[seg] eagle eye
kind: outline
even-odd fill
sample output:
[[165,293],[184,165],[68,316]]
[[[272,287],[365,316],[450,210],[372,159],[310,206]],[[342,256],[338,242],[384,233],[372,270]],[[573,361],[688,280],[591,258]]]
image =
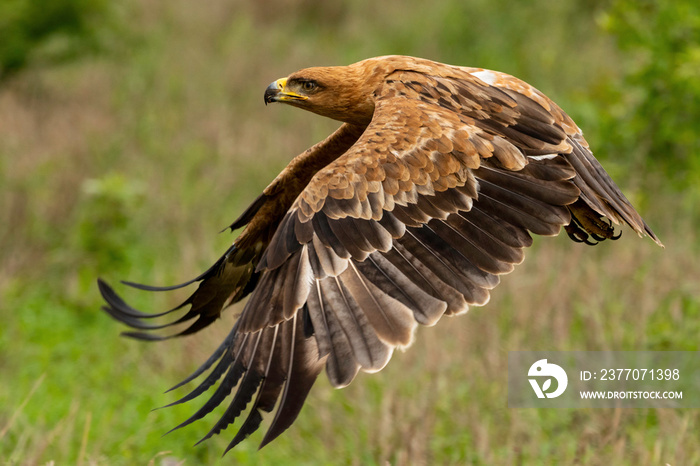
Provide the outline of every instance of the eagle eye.
[[301,84],[301,88],[305,91],[309,92],[315,90],[317,86],[316,82],[312,81],[303,81]]

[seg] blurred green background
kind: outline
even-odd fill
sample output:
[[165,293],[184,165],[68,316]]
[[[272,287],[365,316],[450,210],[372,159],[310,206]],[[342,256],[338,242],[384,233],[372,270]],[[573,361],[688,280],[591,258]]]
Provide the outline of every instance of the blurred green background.
[[[700,7],[696,0],[656,1],[611,0],[327,1],[322,0],[206,1],[4,0],[0,10],[0,464],[387,464],[699,464],[699,410],[623,409],[517,410],[506,408],[507,353],[512,350],[697,350],[700,333],[700,274],[698,230],[700,219]],[[294,156],[331,132],[338,124],[285,106],[263,107],[263,90],[272,80],[307,66],[351,63],[372,56],[397,53],[508,72],[530,82],[559,103],[582,127],[595,153],[665,244],[665,251],[625,230],[622,239],[592,247],[572,243],[566,237],[537,239],[524,264],[504,279],[487,306],[418,332],[415,345],[378,374],[361,376],[345,390],[331,390],[325,377],[320,378],[297,422],[286,434],[258,453],[261,431],[219,460],[234,430],[193,448],[213,423],[214,416],[161,438],[203,402],[150,412],[186,392],[162,393],[200,365],[231,327],[235,310],[197,336],[152,345],[120,338],[118,325],[101,311],[95,277],[166,285],[187,280],[207,268],[232,241],[230,233],[218,234]],[[119,288],[136,307],[154,311],[179,303],[188,293],[151,294]]]

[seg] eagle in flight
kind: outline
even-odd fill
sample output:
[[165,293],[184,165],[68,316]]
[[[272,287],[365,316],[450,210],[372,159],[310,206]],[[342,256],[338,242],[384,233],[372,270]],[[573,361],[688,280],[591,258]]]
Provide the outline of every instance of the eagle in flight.
[[[249,297],[231,331],[212,356],[177,388],[212,369],[198,386],[174,404],[192,400],[216,385],[207,402],[177,429],[205,416],[232,394],[227,409],[202,441],[221,431],[241,416],[242,421],[226,452],[259,428],[263,413],[275,412],[260,447],[270,443],[294,422],[317,376],[324,368],[333,387],[345,387],[360,371],[377,372],[387,364],[395,348],[410,346],[417,324],[432,326],[443,316],[465,313],[471,305],[484,306],[502,274],[508,273],[524,259],[524,248],[532,244],[531,234],[555,236],[563,225],[572,240],[589,244],[619,237],[613,225],[624,223],[662,245],[590,151],[579,127],[553,102],[529,84],[503,73],[478,68],[458,67],[403,55],[372,58],[347,66],[307,68],[275,81],[264,91],[265,104],[282,102],[344,123],[323,141],[296,156],[229,228],[244,230],[220,259],[208,271],[183,284],[166,288],[125,283],[147,291],[173,290],[199,281],[196,291],[177,308],[153,315],[131,308],[103,280],[98,281],[107,314],[137,330],[124,333],[138,339],[155,340],[192,334],[213,323],[226,307]],[[188,308],[172,322],[157,325],[149,321]],[[175,325],[180,327],[173,336],[150,332]]]

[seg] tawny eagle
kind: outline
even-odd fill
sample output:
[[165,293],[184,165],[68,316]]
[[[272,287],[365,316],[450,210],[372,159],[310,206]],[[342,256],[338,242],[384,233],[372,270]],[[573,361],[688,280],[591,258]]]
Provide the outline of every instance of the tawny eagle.
[[[177,308],[160,314],[147,314],[128,306],[103,280],[98,283],[110,316],[137,330],[125,334],[139,339],[156,340],[195,333],[215,321],[225,308],[249,296],[230,333],[213,355],[178,387],[213,368],[195,390],[173,404],[191,400],[219,382],[207,402],[178,428],[204,417],[234,392],[227,409],[203,440],[221,431],[249,409],[228,449],[259,428],[263,412],[275,412],[260,447],[272,441],[292,424],[323,367],[334,388],[348,385],[360,371],[377,372],[387,364],[395,348],[410,346],[417,324],[432,326],[443,316],[464,313],[470,305],[485,305],[501,274],[509,273],[524,257],[523,249],[532,243],[531,234],[554,236],[563,225],[573,241],[589,243],[617,238],[613,225],[622,223],[661,244],[590,151],[579,127],[553,102],[527,83],[501,72],[448,65],[406,56],[383,56],[346,66],[306,68],[272,83],[264,92],[265,103],[281,102],[343,122],[338,130],[294,159],[229,228],[245,228],[224,255],[206,272],[185,284],[163,288],[127,283],[143,290],[171,290],[200,281],[197,290]],[[150,320],[190,306],[184,315],[165,325],[148,324]],[[170,337],[147,332],[185,323],[185,329]]]

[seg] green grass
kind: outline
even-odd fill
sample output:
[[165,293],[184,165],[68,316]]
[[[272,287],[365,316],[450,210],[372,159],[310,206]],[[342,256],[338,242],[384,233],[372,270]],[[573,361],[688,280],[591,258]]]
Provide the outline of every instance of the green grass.
[[[489,305],[418,331],[415,344],[378,374],[362,375],[345,390],[333,390],[321,376],[297,422],[280,438],[258,453],[259,432],[218,461],[234,430],[192,447],[211,427],[214,416],[161,438],[196,409],[202,401],[151,412],[186,392],[162,394],[204,361],[231,327],[236,309],[198,336],[146,345],[119,337],[120,327],[101,312],[95,277],[169,285],[193,277],[212,263],[234,238],[218,231],[229,224],[291,158],[332,131],[338,124],[290,108],[262,106],[262,92],[269,82],[303,66],[346,63],[381,54],[404,53],[457,64],[495,68],[526,79],[555,99],[577,119],[595,146],[596,111],[589,95],[601,80],[621,73],[625,65],[611,40],[595,24],[600,11],[583,1],[443,2],[429,8],[422,2],[311,2],[250,5],[213,1],[196,7],[189,1],[127,1],[120,14],[131,32],[113,55],[90,57],[54,68],[30,69],[4,83],[0,95],[0,464],[223,464],[574,464],[700,464],[696,443],[700,425],[699,410],[517,410],[506,408],[506,360],[510,350],[697,350],[700,327],[698,212],[654,174],[630,173],[614,154],[598,154],[667,246],[665,251],[625,230],[622,239],[592,248],[571,243],[567,238],[539,238],[523,264],[496,289]],[[177,304],[187,292],[152,295],[129,290],[127,297],[136,307],[156,310]]]

